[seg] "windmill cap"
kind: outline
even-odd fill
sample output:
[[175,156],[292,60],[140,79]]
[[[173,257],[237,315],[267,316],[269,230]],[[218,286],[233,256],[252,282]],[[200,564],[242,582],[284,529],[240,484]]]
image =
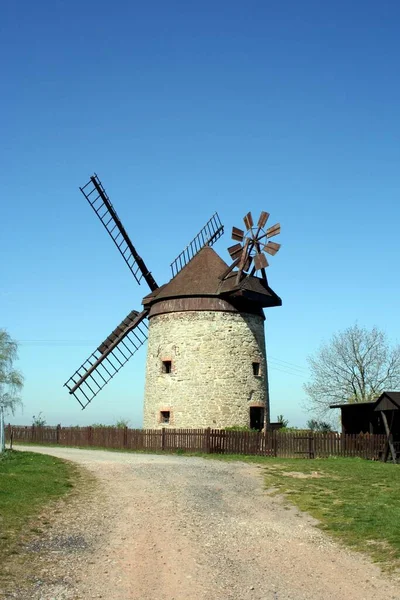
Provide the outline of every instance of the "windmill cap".
[[143,300],[143,305],[148,309],[154,304],[166,300],[193,297],[211,297],[223,299],[229,303],[234,303],[238,298],[254,305],[249,312],[255,312],[256,307],[259,311],[263,307],[280,306],[283,302],[264,281],[257,277],[247,276],[237,284],[236,279],[237,271],[232,271],[224,280],[222,277],[229,267],[211,247],[206,246],[202,248],[182,270],[168,283],[146,296]]

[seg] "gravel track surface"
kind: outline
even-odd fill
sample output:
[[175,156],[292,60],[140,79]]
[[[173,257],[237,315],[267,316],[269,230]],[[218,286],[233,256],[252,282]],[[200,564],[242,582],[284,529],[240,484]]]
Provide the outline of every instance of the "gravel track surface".
[[314,520],[265,492],[262,466],[181,456],[136,454],[62,448],[29,447],[25,450],[45,453],[76,462],[90,471],[98,481],[94,491],[84,499],[77,497],[64,507],[49,529],[26,548],[35,566],[34,591],[26,595],[21,591],[6,597],[37,600],[88,600],[99,598],[110,600],[323,600],[400,599],[400,582],[385,576],[367,558],[344,549],[316,528]]

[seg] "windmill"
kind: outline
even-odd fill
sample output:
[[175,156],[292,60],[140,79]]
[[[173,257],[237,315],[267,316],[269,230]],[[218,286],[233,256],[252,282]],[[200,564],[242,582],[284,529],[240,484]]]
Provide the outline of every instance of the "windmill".
[[[269,214],[262,211],[256,227],[249,212],[244,219],[245,230],[233,228],[232,237],[238,243],[228,249],[233,263],[229,267],[211,247],[225,231],[216,212],[190,243],[171,264],[172,279],[159,287],[129,238],[97,175],[93,175],[81,191],[114,242],[137,282],[145,280],[151,292],[142,299],[142,311],[132,311],[75,372],[65,385],[84,409],[148,339],[144,409],[144,426],[150,428],[166,426],[183,427],[222,427],[230,425],[250,425],[260,428],[269,422],[268,383],[264,330],[264,308],[281,305],[281,300],[269,286],[265,270],[268,264],[265,254],[275,255],[281,245],[268,240],[280,232],[279,224],[265,229]],[[262,277],[255,276],[259,270]]]
[[[75,372],[64,385],[68,388],[70,394],[74,395],[84,409],[147,340],[147,333],[148,327],[145,320],[148,314],[148,309],[140,311],[131,311],[126,317]],[[98,176],[94,174],[84,186],[79,188],[109,234],[136,281],[140,285],[143,279],[153,293],[159,287],[145,263],[136,250],[118,216]],[[174,277],[191,259],[205,245],[211,246],[223,234],[224,228],[216,212],[170,266]]]

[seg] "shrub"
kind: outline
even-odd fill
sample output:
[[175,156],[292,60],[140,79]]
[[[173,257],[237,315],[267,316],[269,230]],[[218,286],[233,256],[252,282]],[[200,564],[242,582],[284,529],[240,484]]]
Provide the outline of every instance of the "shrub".
[[37,416],[33,415],[32,420],[32,425],[36,427],[42,427],[46,426],[46,420],[44,417],[42,412],[40,411],[38,415]]

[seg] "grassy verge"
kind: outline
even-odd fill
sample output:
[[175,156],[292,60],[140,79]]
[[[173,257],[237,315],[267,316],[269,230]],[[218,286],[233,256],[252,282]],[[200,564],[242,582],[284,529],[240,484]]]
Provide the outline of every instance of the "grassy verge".
[[333,458],[316,460],[288,459],[275,459],[266,464],[266,483],[268,488],[274,488],[302,510],[309,513],[320,521],[320,527],[353,548],[370,554],[372,558],[388,568],[400,568],[400,468],[395,465],[350,458]]
[[[7,556],[16,553],[16,544],[22,537],[29,536],[29,533],[39,533],[38,526],[33,521],[43,508],[50,500],[59,498],[70,492],[77,474],[77,469],[71,464],[50,456],[27,452],[7,451],[0,456],[0,562]],[[46,526],[46,522],[42,519],[41,524]]]

